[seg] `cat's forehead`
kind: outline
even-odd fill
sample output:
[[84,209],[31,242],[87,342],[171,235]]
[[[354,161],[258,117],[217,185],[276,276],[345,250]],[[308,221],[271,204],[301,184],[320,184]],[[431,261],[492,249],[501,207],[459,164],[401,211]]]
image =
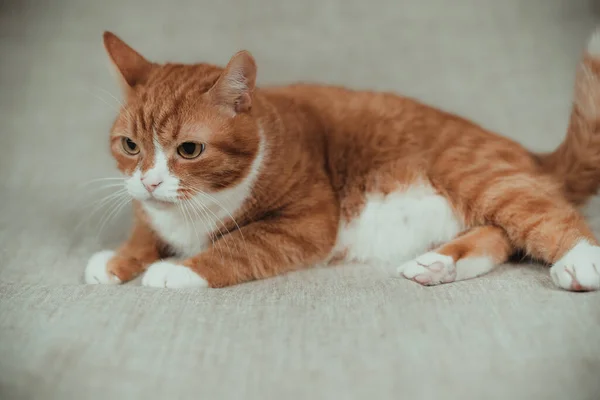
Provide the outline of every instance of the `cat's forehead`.
[[166,64],[155,67],[149,76],[147,81],[140,87],[140,96],[153,97],[169,95],[184,95],[202,94],[209,90],[215,83],[222,72],[222,68],[207,64]]
[[221,68],[203,64],[194,65],[168,64],[157,69],[146,83],[137,88],[130,94],[124,107],[121,112],[113,130],[120,131],[126,131],[130,134],[141,137],[158,135],[167,138],[173,138],[180,134],[191,134],[195,132],[205,133],[210,130],[207,125],[219,125],[219,117],[206,101],[205,93],[214,85],[221,73]]
[[157,140],[163,145],[174,141],[189,140],[207,142],[228,131],[229,120],[228,115],[209,105],[195,102],[189,103],[182,101],[178,102],[171,99],[165,98],[153,104],[147,102],[123,108],[112,129],[113,135],[130,137],[136,140],[140,140],[150,143]]
[[193,139],[205,141],[210,139],[215,133],[220,131],[220,125],[214,116],[202,111],[186,113],[178,112],[170,113],[166,112],[146,113],[138,112],[135,117],[131,117],[127,116],[127,110],[126,109],[117,122],[112,130],[115,135],[128,136],[138,140],[157,141],[163,144],[176,140],[185,139]]

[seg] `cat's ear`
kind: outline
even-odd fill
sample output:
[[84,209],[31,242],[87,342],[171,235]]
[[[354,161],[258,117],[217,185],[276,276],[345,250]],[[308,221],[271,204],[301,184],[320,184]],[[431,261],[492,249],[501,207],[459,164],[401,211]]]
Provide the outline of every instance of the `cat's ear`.
[[142,85],[146,82],[153,67],[152,63],[148,61],[114,34],[108,31],[103,34],[104,46],[119,78],[120,83],[125,93],[127,93],[133,88],[138,85]]
[[252,97],[255,86],[257,68],[253,56],[247,51],[240,51],[232,57],[217,81],[208,93],[215,102],[223,106],[231,108],[236,113],[248,112],[252,106]]

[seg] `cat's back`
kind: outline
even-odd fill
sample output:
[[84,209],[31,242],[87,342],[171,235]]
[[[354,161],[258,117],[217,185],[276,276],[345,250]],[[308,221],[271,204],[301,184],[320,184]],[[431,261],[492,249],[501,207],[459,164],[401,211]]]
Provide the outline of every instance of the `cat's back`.
[[415,99],[394,93],[351,89],[339,86],[300,83],[284,86],[264,88],[263,91],[281,114],[288,111],[309,113],[321,121],[328,137],[339,145],[360,140],[365,145],[372,141],[392,147],[414,141],[425,146],[447,133],[460,131],[470,135],[481,135],[490,136],[492,140],[508,140],[495,134],[487,132],[473,122],[454,114],[425,104]]
[[313,108],[322,117],[338,123],[347,120],[354,121],[367,116],[373,119],[377,118],[386,120],[396,118],[404,111],[415,111],[421,104],[412,99],[388,92],[382,92],[352,89],[340,86],[315,84],[298,83],[290,85],[264,88],[263,92],[277,103],[292,101],[297,105],[301,105]]

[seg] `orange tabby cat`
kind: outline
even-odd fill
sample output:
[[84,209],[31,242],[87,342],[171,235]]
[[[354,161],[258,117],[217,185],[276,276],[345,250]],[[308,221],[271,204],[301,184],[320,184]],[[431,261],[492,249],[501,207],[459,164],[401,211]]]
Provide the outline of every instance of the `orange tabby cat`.
[[126,190],[134,198],[135,224],[130,238],[118,250],[95,253],[88,263],[85,276],[88,283],[122,283],[144,272],[142,285],[157,287],[222,287],[269,277],[322,262],[355,261],[395,265],[399,275],[428,286],[481,276],[505,261],[517,249],[551,264],[554,283],[567,290],[595,290],[600,288],[600,246],[576,207],[596,191],[600,182],[600,143],[595,108],[598,104],[600,61],[589,53],[583,61],[568,139],[554,154],[533,155],[515,142],[489,132],[464,119],[393,94],[355,91],[337,87],[302,85],[257,89],[255,83],[257,68],[249,52],[237,52],[224,69],[213,65],[156,64],[149,62],[113,34],[104,33],[104,45],[120,77],[126,101],[110,132],[111,151],[125,177]]

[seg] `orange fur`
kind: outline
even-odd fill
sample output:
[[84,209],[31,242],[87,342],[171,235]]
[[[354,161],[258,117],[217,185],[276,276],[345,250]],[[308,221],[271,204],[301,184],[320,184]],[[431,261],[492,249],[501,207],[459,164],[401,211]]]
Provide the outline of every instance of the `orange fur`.
[[[206,250],[181,262],[204,278],[211,287],[222,287],[272,276],[326,260],[333,249],[340,221],[352,221],[362,210],[369,192],[387,194],[422,180],[428,182],[451,203],[469,231],[437,249],[456,260],[485,254],[500,264],[517,248],[546,262],[556,262],[582,238],[598,243],[575,207],[596,190],[600,181],[600,163],[594,150],[581,144],[582,136],[591,141],[588,131],[581,127],[581,108],[575,107],[567,142],[551,155],[535,156],[513,141],[490,132],[462,118],[394,94],[357,91],[336,87],[299,84],[274,88],[255,89],[256,64],[248,52],[238,53],[225,69],[213,65],[151,64],[112,34],[105,33],[105,47],[120,74],[127,102],[111,130],[111,148],[120,170],[129,175],[138,167],[144,172],[153,166],[153,131],[169,157],[169,169],[183,181],[182,199],[193,195],[195,187],[213,193],[235,186],[246,177],[263,141],[266,155],[257,181],[242,207],[210,236],[215,243]],[[129,241],[120,248],[110,270],[123,281],[130,280],[163,255],[166,244],[147,222],[142,208],[136,207],[136,226]],[[206,143],[206,154],[196,160],[177,160],[174,149],[185,139]],[[143,149],[137,157],[125,154],[120,146],[123,135],[132,139]],[[586,60],[590,67],[597,68],[594,60]],[[230,249],[224,258],[222,249]]]
[[473,228],[437,249],[436,251],[441,254],[450,256],[456,262],[462,259],[480,257],[484,256],[491,257],[494,263],[499,264],[506,262],[513,250],[509,239],[503,229],[495,226],[487,225]]
[[575,204],[581,205],[591,196],[597,193],[600,183],[600,113],[598,109],[600,105],[600,54],[585,54],[579,66],[577,73],[573,106],[566,139],[555,152],[538,156],[539,163],[546,172],[556,177],[566,198]]

